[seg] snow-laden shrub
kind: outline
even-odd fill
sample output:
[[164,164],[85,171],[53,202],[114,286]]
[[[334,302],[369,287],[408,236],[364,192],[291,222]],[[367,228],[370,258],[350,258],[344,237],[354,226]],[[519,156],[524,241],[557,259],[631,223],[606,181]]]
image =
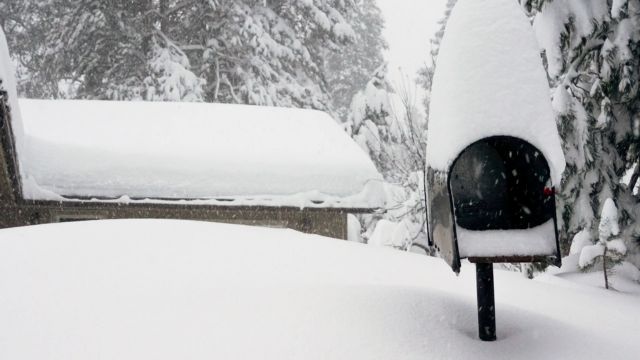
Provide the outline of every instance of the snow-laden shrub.
[[[353,138],[370,156],[388,183],[385,187],[387,204],[384,215],[362,216],[365,232],[364,237],[371,243],[383,243],[404,250],[410,250],[415,247],[425,250],[426,246],[424,192],[424,157],[426,130],[425,116],[418,111],[407,88],[394,88],[387,79],[387,67],[383,65],[375,71],[371,79],[362,90],[354,96],[351,106],[349,125]],[[399,229],[397,233],[389,230],[391,223],[396,224]],[[384,240],[375,237],[393,234],[392,239]]]
[[[620,234],[618,214],[618,210],[612,199],[608,198],[605,202],[601,212],[600,221],[598,229],[599,235],[599,239],[597,243],[590,245],[583,246],[581,250],[578,262],[578,266],[583,270],[589,270],[601,265],[604,276],[605,288],[609,289],[609,283],[608,274],[614,266],[622,263],[627,252],[627,249],[622,239],[614,238]],[[580,237],[572,248],[577,250],[584,237]]]

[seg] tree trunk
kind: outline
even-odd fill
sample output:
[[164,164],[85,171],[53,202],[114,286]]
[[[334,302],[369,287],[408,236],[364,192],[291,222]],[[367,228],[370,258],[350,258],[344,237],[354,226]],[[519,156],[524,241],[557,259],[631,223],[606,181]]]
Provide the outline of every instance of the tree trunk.
[[608,289],[609,289],[608,280],[606,261],[607,257],[607,248],[605,244],[604,248],[603,257],[603,269],[605,284],[605,288]]
[[168,33],[168,19],[166,18],[166,14],[168,9],[167,2],[166,0],[159,0],[160,25],[160,29],[165,35],[169,36]]
[[151,56],[153,31],[153,16],[151,13],[153,6],[152,0],[143,0],[141,7],[141,14],[143,17],[143,31],[144,35],[142,41],[142,48],[145,55],[148,60]]

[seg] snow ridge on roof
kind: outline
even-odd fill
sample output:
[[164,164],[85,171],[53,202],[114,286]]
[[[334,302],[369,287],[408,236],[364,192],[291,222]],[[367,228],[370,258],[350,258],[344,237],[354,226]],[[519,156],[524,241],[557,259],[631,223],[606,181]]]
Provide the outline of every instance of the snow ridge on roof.
[[320,111],[225,104],[88,101],[53,101],[20,99],[26,137],[26,151],[19,153],[24,167],[24,197],[33,200],[70,200],[118,202],[189,203],[194,204],[358,208],[377,208],[383,205],[381,177],[370,159],[330,116]]
[[565,166],[565,162],[550,99],[550,92],[534,32],[524,13],[515,0],[460,0],[454,8],[445,33],[438,57],[431,98],[427,151],[428,155],[427,165],[438,170],[447,171],[452,163],[467,146],[483,138],[502,135],[522,138],[540,150],[548,161],[553,183],[558,186]]

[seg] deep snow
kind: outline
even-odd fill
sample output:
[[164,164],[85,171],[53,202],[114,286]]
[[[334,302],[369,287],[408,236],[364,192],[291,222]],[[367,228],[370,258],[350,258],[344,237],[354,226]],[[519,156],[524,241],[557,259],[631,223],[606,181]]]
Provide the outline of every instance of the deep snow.
[[498,342],[485,344],[476,339],[475,283],[473,267],[465,263],[459,278],[439,259],[283,230],[199,222],[155,220],[112,220],[106,221],[54,224],[0,230],[0,358],[5,359],[456,359],[636,359],[640,349],[637,339],[640,296],[585,286],[552,275],[530,281],[518,274],[496,271],[496,289]]
[[63,200],[62,196],[69,198],[109,198],[119,202],[143,201],[158,202],[185,199],[207,204],[317,207],[372,208],[384,206],[384,199],[375,195],[382,193],[382,178],[369,158],[329,115],[320,111],[239,105],[159,102],[55,101],[20,99],[27,147],[19,154],[23,168],[25,198],[41,200]]

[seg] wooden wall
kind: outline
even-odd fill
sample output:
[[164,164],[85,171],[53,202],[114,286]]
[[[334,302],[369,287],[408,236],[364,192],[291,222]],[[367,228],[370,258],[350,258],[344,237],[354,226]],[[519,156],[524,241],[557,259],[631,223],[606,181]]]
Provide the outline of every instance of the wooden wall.
[[27,202],[23,205],[15,205],[10,201],[0,203],[0,228],[50,223],[86,219],[154,218],[161,219],[179,219],[208,221],[280,228],[291,228],[302,232],[316,234],[341,239],[347,239],[347,212],[337,209],[307,209],[264,207],[228,207],[185,205],[97,203],[87,202]]

